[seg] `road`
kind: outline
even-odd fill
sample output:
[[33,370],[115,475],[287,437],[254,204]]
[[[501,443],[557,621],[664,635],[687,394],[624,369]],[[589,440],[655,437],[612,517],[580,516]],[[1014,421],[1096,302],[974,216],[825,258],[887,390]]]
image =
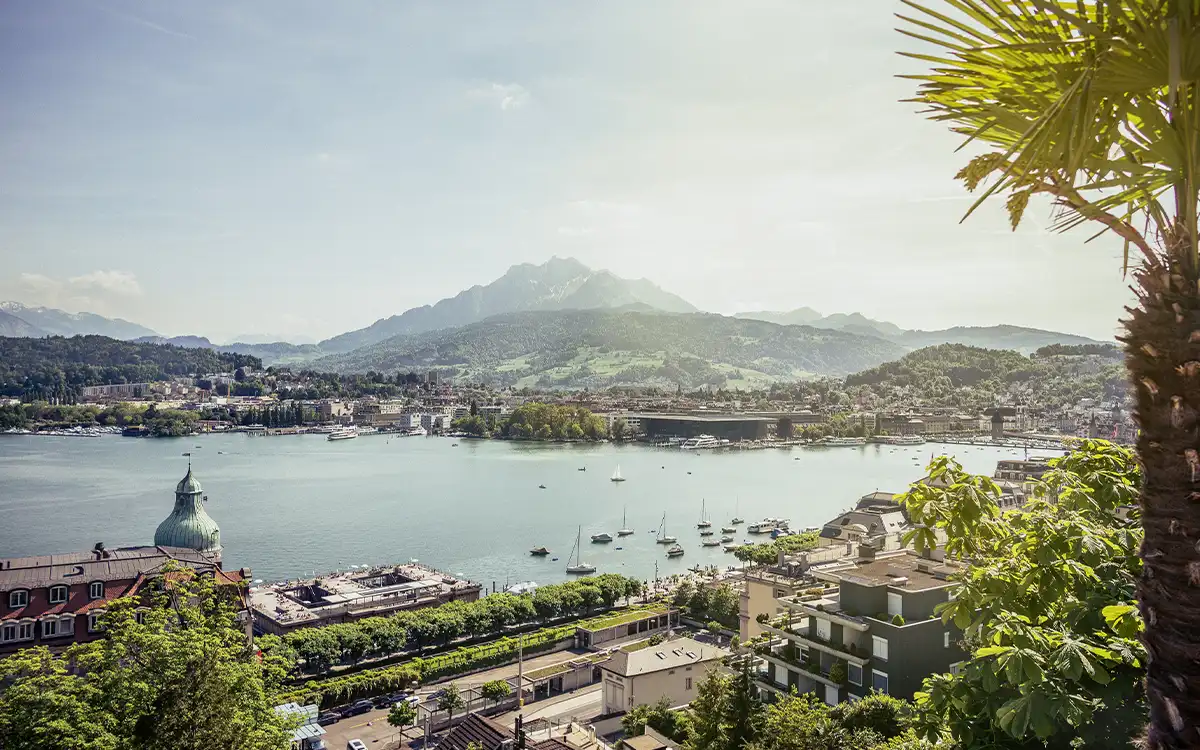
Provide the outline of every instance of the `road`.
[[[386,722],[388,710],[380,709],[345,719],[326,727],[325,742],[331,750],[342,750],[350,739],[360,739],[371,748],[395,748],[401,735]],[[518,669],[516,663],[495,668],[458,679],[446,680],[441,683],[452,682],[464,689],[493,680],[516,677]],[[572,660],[587,651],[568,650],[526,659],[523,666],[526,672]],[[422,736],[424,731],[409,727],[404,736],[409,740]],[[435,683],[424,687],[416,694],[427,696],[439,688]],[[547,703],[547,708],[562,698],[573,697],[569,694],[565,696],[557,696],[554,701]],[[480,708],[479,704],[470,708]],[[597,714],[599,704],[597,696]]]

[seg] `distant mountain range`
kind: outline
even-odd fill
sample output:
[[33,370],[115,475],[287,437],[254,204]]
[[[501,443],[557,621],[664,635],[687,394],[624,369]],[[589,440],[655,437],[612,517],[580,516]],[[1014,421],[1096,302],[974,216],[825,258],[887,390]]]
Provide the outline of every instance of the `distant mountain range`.
[[467,325],[495,315],[532,310],[606,309],[632,306],[677,313],[698,312],[693,305],[644,279],[633,280],[623,279],[605,270],[592,270],[576,259],[554,257],[542,265],[522,264],[512,267],[500,278],[484,286],[477,285],[435,304],[410,309],[402,314],[379,320],[370,326],[327,339],[319,344],[321,351],[340,353],[377,343],[398,335],[412,334]]
[[626,383],[693,386],[706,383],[726,383],[732,387],[821,375],[835,376],[859,371],[927,346],[948,343],[1029,353],[1045,345],[1097,343],[1083,336],[1013,326],[959,327],[938,331],[909,330],[856,313],[824,315],[806,306],[787,312],[760,311],[739,313],[732,317],[700,312],[685,300],[644,279],[624,279],[604,270],[594,270],[572,258],[552,258],[542,265],[517,264],[491,283],[472,287],[452,297],[398,314],[314,345],[290,343],[253,335],[226,345],[216,345],[204,336],[161,337],[147,328],[122,320],[0,302],[0,336],[29,337],[91,333],[152,343],[251,355],[266,363],[348,371],[451,368],[459,379],[526,386],[598,387]]
[[109,318],[88,312],[70,313],[56,309],[44,307],[29,307],[15,301],[0,302],[0,312],[19,319],[30,326],[32,331],[16,335],[36,337],[51,335],[71,336],[78,335],[101,335],[116,339],[126,340],[157,335],[152,329],[118,318]]

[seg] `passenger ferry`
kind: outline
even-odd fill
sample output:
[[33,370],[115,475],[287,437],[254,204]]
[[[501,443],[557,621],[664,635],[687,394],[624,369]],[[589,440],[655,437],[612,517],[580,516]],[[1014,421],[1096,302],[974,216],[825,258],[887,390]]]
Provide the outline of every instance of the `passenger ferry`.
[[357,429],[353,427],[343,427],[335,430],[329,433],[326,440],[330,441],[352,439],[359,437],[359,434]]
[[866,444],[866,439],[862,437],[834,437],[830,436],[823,439],[819,444],[828,447],[841,447],[862,446]]
[[720,447],[723,443],[713,436],[709,435],[701,435],[690,439],[680,445],[681,450],[697,450],[712,449]]
[[748,533],[757,534],[770,534],[778,530],[787,531],[788,527],[788,520],[779,518],[766,518],[759,522],[751,524],[746,529]]

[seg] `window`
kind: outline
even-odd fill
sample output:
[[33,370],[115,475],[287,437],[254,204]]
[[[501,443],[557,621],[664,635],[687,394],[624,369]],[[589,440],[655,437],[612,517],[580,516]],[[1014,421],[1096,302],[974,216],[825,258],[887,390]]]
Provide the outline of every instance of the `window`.
[[873,675],[872,688],[882,693],[887,694],[888,692],[888,675],[885,673],[877,670],[873,670]]
[[949,667],[949,672],[955,676],[959,675],[962,670],[963,662],[954,662]]
[[52,604],[62,603],[67,601],[68,595],[68,590],[67,586],[59,585],[51,586],[49,590],[49,602]]
[[91,600],[100,599],[104,597],[104,583],[100,581],[95,581],[90,584],[89,589],[89,596]]
[[903,598],[901,594],[893,592],[887,592],[887,612],[889,616],[899,615],[903,616],[902,606]]
[[10,593],[9,600],[9,607],[14,609],[23,607],[28,604],[28,590],[15,590]]
[[140,609],[135,612],[135,621],[139,624],[144,624],[145,620],[145,610]]
[[872,655],[875,657],[886,661],[888,658],[888,641],[884,638],[877,636],[872,636]]
[[862,666],[849,663],[847,665],[847,679],[850,684],[857,686],[862,686]]
[[21,622],[18,627],[18,640],[31,640],[34,636],[34,622]]
[[689,690],[689,692],[692,688],[692,678],[688,677],[685,681],[685,690]]
[[5,624],[0,632],[0,642],[7,642],[16,640],[17,636],[17,628],[16,624]]
[[831,624],[828,620],[817,618],[816,621],[816,633],[818,638],[827,641],[831,639]]
[[74,616],[68,616],[70,617],[65,617],[59,620],[59,635],[66,636],[73,635],[74,629]]
[[944,648],[949,648],[951,643],[950,634],[947,630],[944,634]]
[[100,623],[100,619],[103,613],[99,612],[93,612],[88,614],[88,632],[92,633],[99,632],[102,628]]
[[42,637],[44,638],[55,637],[58,633],[58,620],[42,620]]

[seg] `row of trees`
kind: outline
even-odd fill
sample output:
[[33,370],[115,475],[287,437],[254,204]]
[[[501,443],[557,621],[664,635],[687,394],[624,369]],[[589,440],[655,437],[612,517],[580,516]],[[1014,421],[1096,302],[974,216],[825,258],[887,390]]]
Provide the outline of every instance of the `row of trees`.
[[[575,615],[585,615],[601,607],[608,607],[643,593],[643,581],[616,574],[604,574],[540,587],[531,595],[493,594],[474,602],[452,602],[439,606],[321,627],[296,630],[282,638],[283,652],[303,660],[307,671],[319,673],[328,671],[337,664],[356,663],[365,658],[383,657],[407,650],[420,650],[466,637],[480,637],[503,632],[505,628]],[[267,641],[269,651],[274,645],[274,641]]]
[[581,407],[577,407],[531,402],[518,407],[505,417],[488,414],[479,414],[474,406],[470,415],[454,421],[452,428],[481,437],[491,437],[495,436],[522,439],[553,440],[600,440],[608,437],[608,430],[604,419]]
[[705,622],[713,621],[725,627],[737,629],[739,622],[739,597],[728,584],[723,584],[714,589],[704,585],[696,585],[688,578],[672,592],[672,605],[696,619]]
[[155,405],[120,403],[105,407],[97,405],[62,405],[39,401],[28,403],[0,406],[0,430],[15,429],[29,429],[39,425],[56,428],[93,425],[126,427],[133,426],[146,426],[154,436],[177,436],[192,433],[199,415],[192,411],[159,408]]
[[792,555],[817,547],[819,542],[819,533],[815,531],[806,531],[798,533],[789,534],[767,542],[744,545],[734,550],[735,557],[742,562],[747,562],[757,565],[772,565],[777,563],[781,553],[785,555]]

